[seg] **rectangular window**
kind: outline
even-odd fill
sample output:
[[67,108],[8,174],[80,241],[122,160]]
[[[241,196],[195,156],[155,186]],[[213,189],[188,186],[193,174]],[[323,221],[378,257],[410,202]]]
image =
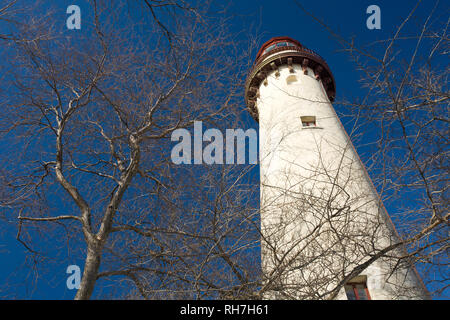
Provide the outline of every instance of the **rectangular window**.
[[316,117],[314,116],[302,116],[301,118],[303,128],[304,127],[316,127]]
[[344,288],[347,296],[348,300],[371,300],[371,298],[366,284],[367,278],[366,276],[358,276],[347,283]]
[[267,53],[276,47],[276,44],[272,45],[267,48],[263,51],[263,54]]

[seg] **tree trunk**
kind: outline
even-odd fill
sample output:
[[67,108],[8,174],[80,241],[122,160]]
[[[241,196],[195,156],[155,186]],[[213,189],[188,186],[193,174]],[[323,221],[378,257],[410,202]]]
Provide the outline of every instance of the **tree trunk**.
[[76,297],[75,295],[75,300],[88,300],[91,296],[95,285],[98,272],[100,266],[101,248],[97,247],[92,249],[92,246],[88,245],[88,251],[86,259],[82,278],[80,288],[77,292]]

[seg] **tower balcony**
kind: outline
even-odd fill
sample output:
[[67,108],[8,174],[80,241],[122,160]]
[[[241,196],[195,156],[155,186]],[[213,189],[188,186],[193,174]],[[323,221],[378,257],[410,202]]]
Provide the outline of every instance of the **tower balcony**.
[[330,102],[334,101],[336,90],[334,78],[329,67],[323,58],[318,54],[312,50],[307,48],[297,41],[288,37],[275,37],[265,43],[258,52],[253,66],[247,78],[245,86],[245,100],[251,114],[257,122],[258,120],[258,111],[256,107],[256,101],[258,96],[258,92],[261,82],[265,81],[269,73],[275,72],[275,75],[279,74],[278,68],[283,65],[287,65],[291,73],[295,73],[293,64],[300,65],[304,73],[307,74],[309,69],[313,70],[315,78],[322,83]]

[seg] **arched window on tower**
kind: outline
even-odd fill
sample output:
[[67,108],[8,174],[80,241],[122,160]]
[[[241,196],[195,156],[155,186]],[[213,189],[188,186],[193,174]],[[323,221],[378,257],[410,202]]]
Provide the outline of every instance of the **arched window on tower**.
[[297,78],[296,75],[289,75],[288,77],[287,75],[286,82],[289,85],[295,82],[297,82]]
[[370,294],[367,287],[367,276],[363,275],[361,275],[356,277],[351,280],[344,286],[346,294],[348,300],[371,300]]

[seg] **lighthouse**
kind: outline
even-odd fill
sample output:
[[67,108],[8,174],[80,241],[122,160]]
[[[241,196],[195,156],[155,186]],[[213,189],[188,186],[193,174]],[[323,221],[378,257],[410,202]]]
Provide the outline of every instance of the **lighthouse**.
[[262,45],[246,81],[245,99],[250,113],[259,124],[260,160],[260,190],[262,290],[266,299],[347,299],[351,300],[386,299],[428,299],[428,293],[414,267],[407,259],[398,259],[406,254],[405,249],[399,245],[399,237],[353,145],[332,105],[336,91],[336,84],[329,66],[321,56],[290,37],[275,37]]

